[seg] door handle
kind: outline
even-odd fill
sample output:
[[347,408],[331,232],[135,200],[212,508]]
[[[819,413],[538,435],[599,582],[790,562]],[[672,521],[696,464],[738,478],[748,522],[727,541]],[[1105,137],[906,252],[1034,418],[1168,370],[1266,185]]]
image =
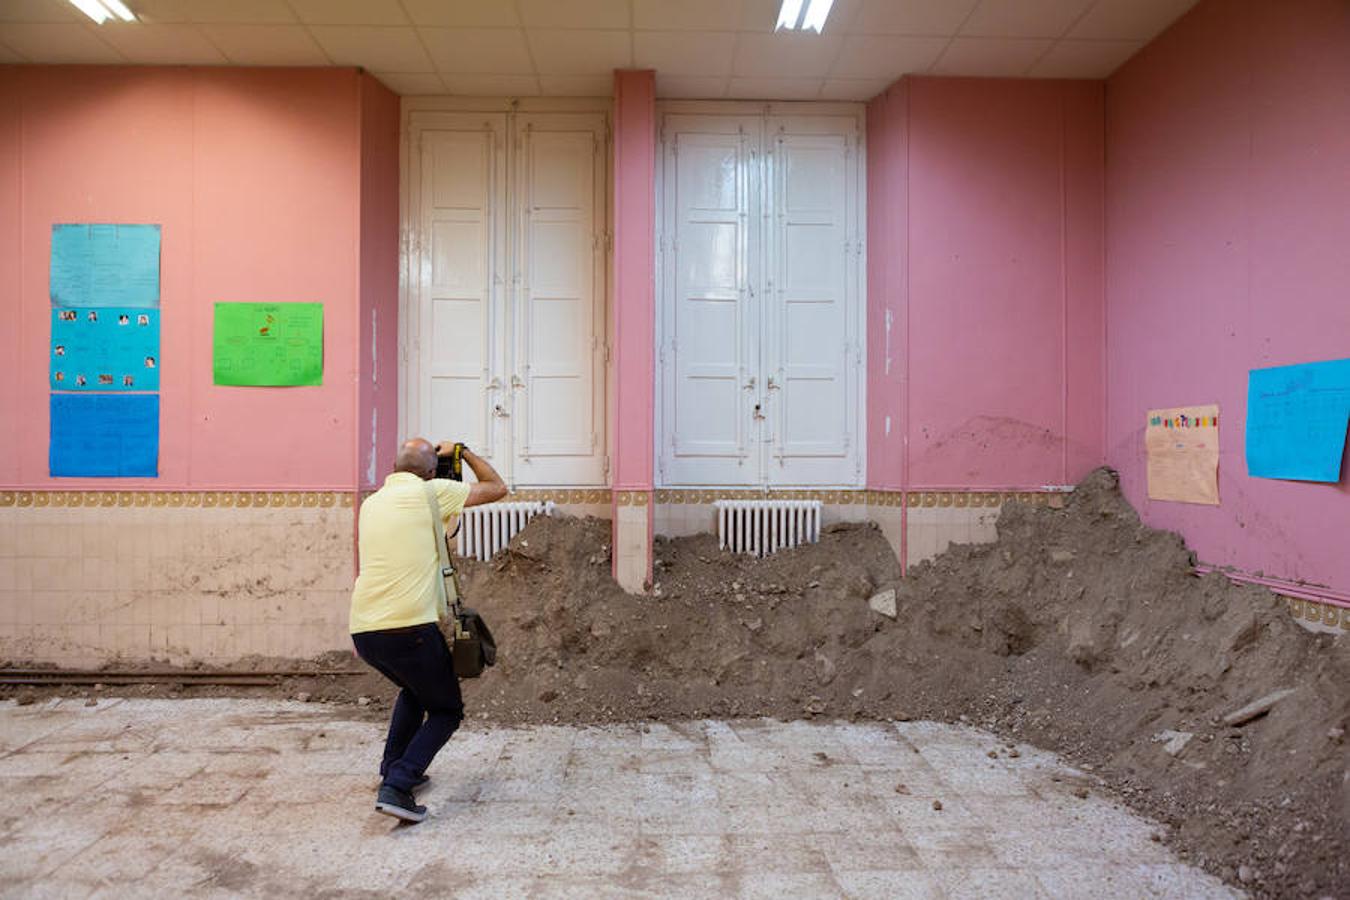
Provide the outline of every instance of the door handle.
[[775,379],[771,375],[767,380],[766,386],[767,390],[776,390],[780,388],[780,385],[776,383]]
[[755,377],[751,377],[743,386],[745,390],[754,390],[757,382]]
[[523,389],[526,387],[526,383],[517,375],[513,374],[511,377],[511,387],[513,390],[518,389]]

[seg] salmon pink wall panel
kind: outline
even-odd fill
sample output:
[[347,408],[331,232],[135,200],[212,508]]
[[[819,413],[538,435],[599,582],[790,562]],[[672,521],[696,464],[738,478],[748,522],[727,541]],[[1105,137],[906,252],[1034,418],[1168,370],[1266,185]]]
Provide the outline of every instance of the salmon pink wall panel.
[[[1350,16],[1350,6],[1339,0],[1291,0],[1277,4],[1247,0],[1210,0],[1196,7],[1113,76],[1107,84],[1107,167],[1108,459],[1121,473],[1125,493],[1151,525],[1181,532],[1203,560],[1283,580],[1304,580],[1350,599],[1350,560],[1343,536],[1350,533],[1350,475],[1336,486],[1249,478],[1244,457],[1247,372],[1253,368],[1350,357]],[[1220,403],[1219,507],[1148,501],[1143,438],[1145,412],[1151,407]]]
[[[1103,460],[1102,91],[1099,83],[913,77],[893,88],[869,105],[869,486],[890,486],[899,473],[907,489],[1024,488],[1075,481]],[[885,416],[892,415],[892,436],[903,427],[903,443],[885,435]]]
[[391,470],[397,447],[399,362],[398,358],[399,98],[368,74],[361,75],[361,252],[359,337],[360,384],[357,444],[360,449],[358,485],[376,487]]
[[[6,423],[19,422],[0,436],[1,476],[10,487],[329,488],[353,486],[357,462],[355,426],[360,259],[361,111],[358,74],[351,70],[285,70],[28,66],[0,68],[0,197],[0,257],[0,281],[15,286],[2,301],[16,327],[4,329],[12,373],[1,393]],[[162,370],[159,479],[48,479],[47,353],[49,329],[48,269],[51,225],[64,222],[140,222],[161,224]],[[226,388],[213,385],[211,351],[213,304],[219,301],[318,301],[325,304],[324,385],[316,388]],[[385,185],[397,179],[396,159],[381,159]]]
[[[195,484],[271,483],[283,485],[351,485],[355,466],[354,406],[359,194],[359,128],[356,72],[219,69],[195,74],[193,136],[192,355],[191,478]],[[324,384],[311,388],[236,388],[213,385],[210,348],[213,306],[216,301],[324,302]],[[164,244],[173,238],[166,226]]]

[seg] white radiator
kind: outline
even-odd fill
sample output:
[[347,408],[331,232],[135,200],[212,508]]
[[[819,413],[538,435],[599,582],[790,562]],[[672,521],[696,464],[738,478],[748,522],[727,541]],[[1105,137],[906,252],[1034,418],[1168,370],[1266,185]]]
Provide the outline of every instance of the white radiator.
[[523,529],[526,523],[538,514],[551,515],[554,509],[554,502],[525,501],[520,502],[490,503],[465,509],[462,514],[457,539],[457,553],[462,557],[471,557],[484,562],[507,546],[510,540]]
[[717,511],[719,547],[737,552],[751,553],[760,558],[777,550],[819,541],[822,504],[819,500],[721,500],[713,503]]

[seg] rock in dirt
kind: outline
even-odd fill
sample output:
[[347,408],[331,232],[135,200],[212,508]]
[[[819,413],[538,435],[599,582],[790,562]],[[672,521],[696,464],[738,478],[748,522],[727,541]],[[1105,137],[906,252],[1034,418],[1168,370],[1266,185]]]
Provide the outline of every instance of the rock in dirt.
[[932,803],[932,809],[936,811],[941,811],[943,808],[943,803],[939,800],[934,799]]
[[1163,750],[1171,756],[1178,756],[1194,737],[1194,733],[1174,731],[1169,729],[1155,734],[1152,739],[1156,743],[1164,743]]
[[896,593],[895,589],[888,589],[872,596],[868,602],[869,608],[875,612],[893,619],[897,618]]
[[1223,717],[1223,724],[1230,726],[1240,726],[1252,721],[1266,714],[1280,701],[1294,693],[1296,689],[1280,689],[1260,698]]

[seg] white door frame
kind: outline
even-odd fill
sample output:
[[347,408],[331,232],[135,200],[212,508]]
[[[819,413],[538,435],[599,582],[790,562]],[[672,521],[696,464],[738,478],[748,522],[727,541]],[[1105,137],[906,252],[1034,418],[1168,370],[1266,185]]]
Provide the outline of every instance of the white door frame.
[[[657,487],[672,489],[718,487],[725,485],[670,484],[662,470],[662,442],[665,435],[665,400],[664,367],[659,361],[667,342],[665,312],[671,299],[666,267],[669,237],[666,233],[667,140],[664,127],[668,115],[745,117],[760,116],[766,123],[771,118],[805,117],[836,118],[849,122],[856,136],[852,149],[856,159],[851,175],[850,208],[857,258],[848,281],[853,316],[849,325],[858,362],[848,373],[856,403],[848,413],[854,424],[850,433],[856,437],[857,472],[854,478],[831,484],[795,485],[775,482],[771,489],[801,487],[816,489],[865,489],[867,460],[866,376],[867,366],[866,152],[865,105],[859,103],[825,102],[688,101],[657,101],[658,132],[655,179],[656,299],[655,333],[657,366],[653,448]],[[762,442],[761,460],[769,460],[769,446]]]
[[[421,386],[416,375],[419,363],[418,338],[420,327],[411,317],[419,314],[420,273],[415,271],[428,240],[421,227],[421,182],[419,141],[422,130],[435,129],[437,123],[466,114],[562,114],[573,113],[605,115],[604,200],[605,234],[610,234],[613,199],[612,106],[611,98],[513,98],[403,97],[400,104],[400,223],[399,246],[398,337],[399,356],[398,423],[400,437],[411,437],[423,423],[419,410]],[[601,420],[607,429],[601,441],[608,443],[608,412],[612,404],[613,380],[608,370],[610,332],[613,306],[612,263],[612,241],[606,241],[603,267],[596,277],[603,277],[603,313],[598,324],[603,342],[603,395],[605,407]],[[512,199],[508,196],[502,217],[509,220]],[[433,440],[446,439],[447,435],[423,435]],[[608,479],[608,456],[605,460],[605,484]],[[514,165],[508,152],[507,165]]]

